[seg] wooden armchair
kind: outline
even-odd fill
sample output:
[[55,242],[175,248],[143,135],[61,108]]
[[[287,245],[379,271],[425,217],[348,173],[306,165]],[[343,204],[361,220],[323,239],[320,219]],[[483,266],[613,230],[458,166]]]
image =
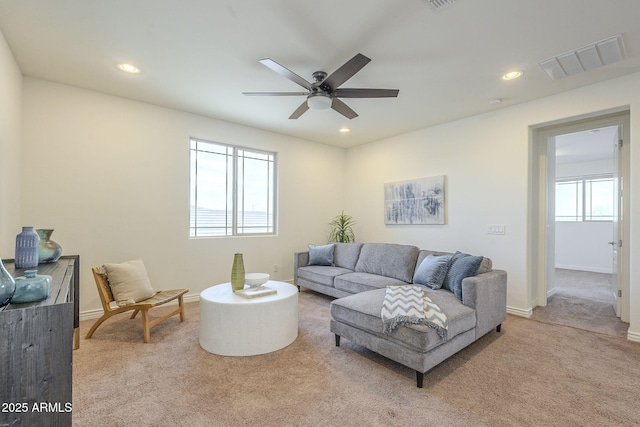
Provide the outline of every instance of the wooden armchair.
[[[93,325],[87,334],[85,339],[90,339],[98,327],[107,319],[120,313],[133,310],[131,319],[135,318],[138,312],[142,312],[142,319],[144,334],[144,343],[150,343],[150,329],[165,320],[177,314],[180,314],[180,321],[184,322],[184,310],[183,295],[188,292],[188,289],[176,289],[160,291],[150,298],[139,302],[123,306],[116,307],[112,307],[111,303],[115,301],[109,285],[106,273],[102,272],[100,268],[93,267],[92,270],[100,298],[103,307],[104,313]],[[148,312],[151,308],[156,307],[174,300],[178,298],[178,308],[171,312],[153,320],[149,320]]]

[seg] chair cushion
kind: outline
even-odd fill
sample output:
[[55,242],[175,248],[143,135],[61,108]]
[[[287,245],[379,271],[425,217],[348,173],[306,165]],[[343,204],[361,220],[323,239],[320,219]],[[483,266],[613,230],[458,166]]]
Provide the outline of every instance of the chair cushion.
[[152,287],[142,260],[140,259],[117,264],[115,263],[108,263],[104,265],[110,287],[115,301],[119,306],[123,306],[136,303],[145,300],[154,296],[156,292]]

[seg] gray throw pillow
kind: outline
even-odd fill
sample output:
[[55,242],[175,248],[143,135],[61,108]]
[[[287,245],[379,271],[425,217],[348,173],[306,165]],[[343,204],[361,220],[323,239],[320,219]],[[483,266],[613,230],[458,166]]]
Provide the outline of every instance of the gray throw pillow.
[[414,273],[413,282],[415,284],[423,285],[435,290],[442,287],[452,255],[437,256],[430,254],[424,259]]
[[476,275],[483,259],[483,256],[473,256],[460,252],[456,252],[451,259],[449,267],[443,283],[443,288],[448,290],[455,294],[458,299],[462,300],[462,282],[464,278],[471,277]]
[[308,265],[332,266],[333,264],[334,251],[335,243],[325,245],[321,246],[317,246],[312,244],[308,244],[309,254],[309,260]]

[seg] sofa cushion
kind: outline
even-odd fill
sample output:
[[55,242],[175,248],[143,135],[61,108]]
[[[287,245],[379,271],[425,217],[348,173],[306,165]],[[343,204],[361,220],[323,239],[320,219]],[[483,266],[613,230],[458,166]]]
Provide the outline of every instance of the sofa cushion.
[[412,283],[417,257],[420,249],[414,246],[385,243],[369,243],[364,244],[360,252],[360,256],[356,265],[355,271],[374,274],[398,279],[408,283]]
[[[426,352],[444,343],[443,339],[439,337],[436,330],[425,325],[401,325],[390,335],[383,335],[383,323],[381,317],[381,311],[386,289],[377,289],[334,300],[331,304],[331,314],[335,320],[347,324],[397,343],[416,351]],[[451,292],[443,290],[434,290],[424,289],[427,295],[446,315],[449,323],[448,340],[475,327],[476,321],[475,310],[463,305]]]
[[449,267],[449,263],[452,257],[451,255],[436,256],[430,253],[420,264],[414,274],[413,283],[426,286],[432,289],[440,289],[442,286]]
[[357,293],[390,286],[407,285],[403,281],[389,277],[376,275],[368,273],[354,272],[341,275],[335,278],[334,283],[334,288],[351,293]]
[[335,244],[326,244],[328,245],[317,246],[312,244],[308,244],[309,254],[309,258],[308,265],[332,266],[334,257],[334,250]]
[[334,258],[334,265],[338,267],[348,268],[346,269],[354,270],[360,254],[361,249],[363,245],[362,243],[339,243],[335,243]]
[[298,268],[297,277],[318,283],[327,286],[334,287],[334,278],[347,273],[352,273],[352,270],[339,267],[323,266],[307,266]]
[[457,251],[451,259],[449,267],[443,283],[443,288],[453,292],[458,299],[462,300],[462,282],[464,278],[474,276],[477,274],[483,259],[483,256],[473,256]]

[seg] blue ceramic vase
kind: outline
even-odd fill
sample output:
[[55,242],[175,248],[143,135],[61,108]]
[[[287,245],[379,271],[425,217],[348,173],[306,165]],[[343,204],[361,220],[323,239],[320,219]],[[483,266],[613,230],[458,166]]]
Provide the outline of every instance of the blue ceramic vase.
[[37,229],[36,231],[40,239],[39,243],[38,254],[38,260],[39,264],[43,264],[52,263],[56,262],[62,254],[63,249],[60,244],[50,239],[53,229]]
[[15,259],[15,267],[21,269],[36,268],[38,264],[39,238],[38,234],[34,231],[34,227],[22,227],[22,232],[16,236]]

